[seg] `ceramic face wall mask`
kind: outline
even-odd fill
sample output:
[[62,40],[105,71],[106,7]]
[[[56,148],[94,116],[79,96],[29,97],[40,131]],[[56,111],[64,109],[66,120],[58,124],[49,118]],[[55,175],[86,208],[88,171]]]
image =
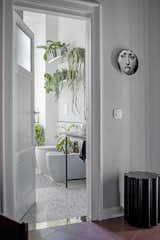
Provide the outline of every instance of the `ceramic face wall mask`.
[[135,73],[137,71],[138,67],[138,61],[137,57],[131,50],[123,49],[118,55],[117,61],[119,68],[121,72],[127,74],[127,75],[131,75]]

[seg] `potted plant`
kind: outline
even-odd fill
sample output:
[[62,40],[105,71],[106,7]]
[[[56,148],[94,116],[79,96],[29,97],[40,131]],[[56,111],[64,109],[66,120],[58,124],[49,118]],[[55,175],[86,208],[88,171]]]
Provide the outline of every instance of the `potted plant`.
[[62,71],[56,70],[56,72],[51,75],[52,74],[46,73],[44,75],[46,82],[45,80],[45,84],[44,87],[46,91],[46,93],[48,93],[53,92],[56,100],[59,98],[60,92],[63,87],[63,82],[66,78],[66,71],[68,70],[63,69]]
[[[66,154],[66,139],[64,135],[65,134],[60,134],[56,136],[57,140],[56,148],[58,152],[59,151],[65,154]],[[74,152],[75,146],[74,147],[74,143],[69,136],[68,138],[67,136],[67,153],[69,153]],[[71,124],[67,127],[61,127],[63,128],[65,133],[66,133],[70,132],[72,128],[77,128],[77,125],[73,124]]]
[[58,56],[66,57],[68,50],[68,45],[65,43],[64,43],[57,41],[47,40],[46,43],[46,45],[40,45],[36,47],[39,48],[46,50],[45,51],[43,57],[43,58],[46,62],[49,58],[54,58]]
[[36,141],[36,145],[38,146],[42,146],[45,145],[45,140],[44,127],[40,124],[35,124],[34,129],[34,134],[35,132],[34,136]]

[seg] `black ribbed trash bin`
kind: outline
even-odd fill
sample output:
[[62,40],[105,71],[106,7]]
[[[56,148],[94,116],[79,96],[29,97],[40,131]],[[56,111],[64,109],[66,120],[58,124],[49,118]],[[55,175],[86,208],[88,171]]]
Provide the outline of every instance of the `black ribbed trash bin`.
[[159,209],[158,204],[159,186],[159,175],[155,173],[147,172],[128,172],[130,173],[125,173],[124,178],[124,215],[125,219],[129,224],[140,227],[145,228],[149,228],[149,227],[157,225],[159,221],[158,218],[158,211]]

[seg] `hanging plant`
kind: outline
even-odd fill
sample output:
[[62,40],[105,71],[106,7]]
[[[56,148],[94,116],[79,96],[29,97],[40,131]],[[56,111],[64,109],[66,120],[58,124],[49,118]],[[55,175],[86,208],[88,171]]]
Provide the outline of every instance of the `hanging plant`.
[[47,93],[53,92],[57,101],[58,97],[59,99],[60,92],[63,86],[63,82],[65,78],[66,80],[67,70],[63,69],[62,71],[58,70],[56,70],[56,72],[51,75],[52,74],[46,73],[45,72],[44,77],[46,81],[45,80],[45,85],[44,87]]
[[67,80],[69,88],[72,90],[73,95],[72,102],[76,107],[78,111],[77,102],[77,95],[79,90],[79,86],[80,82],[84,81],[83,83],[85,84],[85,49],[81,48],[72,48],[68,53],[67,57],[68,63],[68,69]]
[[[55,42],[51,40],[47,40],[45,45],[41,45],[37,47],[45,50],[43,57],[45,61],[47,61],[51,58],[56,58],[59,53],[61,57],[67,61],[68,65],[68,69],[62,69],[62,71],[58,70],[54,73],[53,74],[45,73],[44,76],[46,80],[45,84],[45,88],[47,93],[53,92],[57,100],[59,97],[63,87],[63,80],[67,79],[67,85],[69,89],[71,89],[73,97],[72,98],[72,102],[73,104],[76,108],[78,112],[79,112],[77,104],[77,98],[80,85],[80,81],[81,83],[83,80],[84,92],[84,96],[85,94],[85,90],[86,86],[85,81],[85,49],[83,48],[71,48],[69,44],[64,43],[60,42]],[[84,103],[85,101],[85,95],[84,97]]]
[[62,43],[58,41],[59,42],[55,42],[51,40],[47,40],[46,43],[46,45],[41,45],[37,46],[37,48],[42,49],[46,50],[45,51],[43,57],[43,58],[46,62],[49,58],[54,58],[58,56],[59,55],[63,57],[66,57],[68,50],[68,45],[66,43]]

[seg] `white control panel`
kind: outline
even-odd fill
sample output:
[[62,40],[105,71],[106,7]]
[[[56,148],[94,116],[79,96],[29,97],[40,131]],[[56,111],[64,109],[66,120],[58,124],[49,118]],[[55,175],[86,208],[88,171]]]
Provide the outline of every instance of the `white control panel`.
[[116,109],[113,109],[113,118],[117,120],[122,119],[123,118],[123,114],[122,109],[118,108],[114,108]]

